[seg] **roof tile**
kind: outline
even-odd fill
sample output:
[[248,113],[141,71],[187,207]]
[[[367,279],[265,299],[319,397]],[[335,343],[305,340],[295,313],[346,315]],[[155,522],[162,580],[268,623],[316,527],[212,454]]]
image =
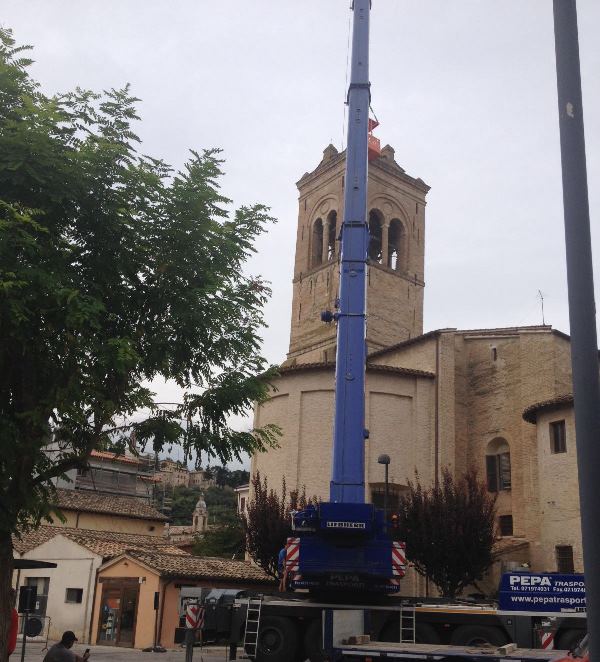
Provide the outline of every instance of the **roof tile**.
[[166,537],[97,530],[75,529],[53,526],[41,526],[36,530],[23,534],[21,538],[14,537],[13,541],[14,549],[21,554],[28,552],[58,535],[62,535],[106,559],[114,557],[133,549],[144,550],[154,550],[158,548],[163,551],[173,555],[187,554],[178,548]]
[[141,499],[107,495],[91,491],[60,488],[56,490],[57,496],[56,505],[59,509],[76,511],[101,513],[130,518],[152,520],[167,521],[167,517]]
[[261,569],[247,562],[239,560],[232,560],[210,557],[202,557],[180,554],[168,554],[160,552],[135,550],[128,552],[129,556],[142,562],[154,569],[162,576],[177,578],[222,580],[223,581],[239,581],[262,584],[273,584],[274,580]]

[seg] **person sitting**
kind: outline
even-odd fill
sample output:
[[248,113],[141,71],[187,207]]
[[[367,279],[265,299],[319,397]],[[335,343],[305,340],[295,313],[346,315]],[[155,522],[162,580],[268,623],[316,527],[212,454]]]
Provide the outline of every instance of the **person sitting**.
[[73,631],[65,631],[62,636],[61,641],[55,644],[49,649],[44,658],[43,662],[85,662],[89,657],[89,648],[84,652],[83,656],[79,656],[73,651],[71,649],[74,643],[78,641],[78,640]]

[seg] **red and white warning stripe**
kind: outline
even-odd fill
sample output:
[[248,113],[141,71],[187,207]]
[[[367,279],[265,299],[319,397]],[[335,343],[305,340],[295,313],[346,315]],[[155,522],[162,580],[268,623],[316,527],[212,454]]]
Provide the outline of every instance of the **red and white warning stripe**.
[[405,575],[406,567],[407,563],[405,553],[405,543],[393,542],[392,547],[392,571],[394,576],[399,576],[401,577]]
[[286,545],[286,569],[288,573],[299,570],[300,537],[295,537],[293,538],[288,538]]
[[[194,628],[198,627],[199,620],[200,616],[201,607],[196,603],[191,603],[187,605],[186,612],[186,628]],[[202,608],[202,612],[204,611]]]
[[554,649],[554,632],[546,632],[541,634],[541,648],[545,650],[550,650]]

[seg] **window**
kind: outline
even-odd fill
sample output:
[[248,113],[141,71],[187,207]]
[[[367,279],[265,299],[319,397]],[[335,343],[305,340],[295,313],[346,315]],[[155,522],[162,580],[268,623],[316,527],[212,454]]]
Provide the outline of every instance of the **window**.
[[404,228],[400,220],[396,219],[392,219],[389,226],[388,237],[387,266],[395,270],[404,271],[407,269],[406,260],[406,255],[402,253],[406,248]]
[[336,254],[337,226],[337,214],[335,211],[331,211],[327,217],[328,223],[328,236],[324,238],[327,242],[327,260],[330,261],[334,259]]
[[371,210],[369,216],[369,232],[370,236],[368,252],[369,261],[376,263],[381,263],[382,259],[382,215],[376,210]]
[[66,593],[65,602],[70,603],[82,603],[83,589],[81,588],[67,588]]
[[493,361],[497,361],[497,347],[493,346],[492,348],[491,346],[491,351],[492,359]]
[[513,536],[513,519],[512,515],[503,515],[499,517],[499,527],[501,536]]
[[551,454],[566,453],[566,431],[565,420],[550,422],[550,438]]
[[323,223],[321,218],[318,218],[313,225],[312,234],[312,246],[311,267],[319,266],[322,262],[323,246]]
[[497,492],[511,489],[511,471],[510,450],[508,444],[504,439],[498,438],[489,443],[486,455],[486,468],[488,492]]
[[557,573],[570,574],[574,572],[573,548],[569,545],[556,546]]
[[245,508],[245,501],[246,501],[245,497],[241,497],[240,502],[240,511],[243,512],[244,512]]

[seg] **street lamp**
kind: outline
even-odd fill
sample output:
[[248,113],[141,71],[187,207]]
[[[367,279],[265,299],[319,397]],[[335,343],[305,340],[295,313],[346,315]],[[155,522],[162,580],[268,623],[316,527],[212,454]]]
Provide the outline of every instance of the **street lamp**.
[[385,454],[381,454],[378,458],[377,462],[385,466],[385,479],[384,502],[384,522],[385,530],[387,533],[388,525],[388,501],[389,491],[388,472],[388,468],[391,461],[389,455]]

